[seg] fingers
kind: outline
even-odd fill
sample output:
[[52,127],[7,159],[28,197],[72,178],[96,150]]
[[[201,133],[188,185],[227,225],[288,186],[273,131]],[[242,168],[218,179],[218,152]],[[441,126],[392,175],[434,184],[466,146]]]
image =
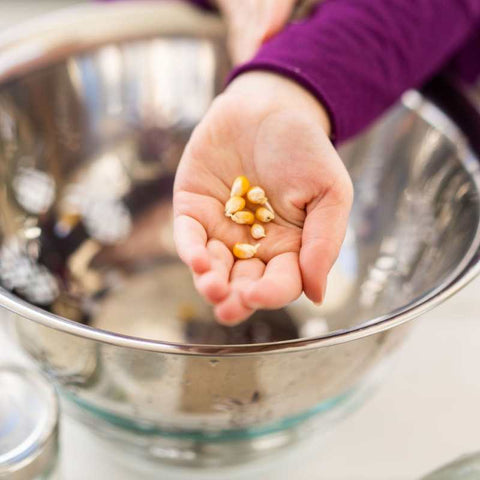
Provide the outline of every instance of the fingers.
[[260,259],[253,259],[236,261],[233,266],[230,277],[231,286],[229,295],[226,299],[215,307],[215,314],[219,322],[226,325],[235,325],[249,317],[255,310],[243,304],[241,292],[245,289],[253,282],[259,279],[262,275],[265,269],[265,265]]
[[256,30],[255,25],[250,25],[246,28],[237,23],[239,20],[235,19],[229,26],[228,41],[228,45],[233,64],[236,65],[246,62],[254,56],[261,44],[261,37]]
[[211,269],[202,275],[194,275],[195,285],[200,294],[204,296],[207,301],[214,304],[221,302],[227,297],[230,291],[229,284],[229,279],[234,260],[232,254],[223,242],[214,239],[208,241],[207,246],[211,265]]
[[263,0],[264,4],[263,15],[262,13],[260,24],[263,26],[261,39],[262,43],[283,29],[283,28],[290,18],[297,0]]
[[271,259],[267,265],[263,276],[256,281],[251,283],[242,293],[243,303],[253,309],[274,309],[282,307],[294,300],[302,293],[302,281],[298,258],[298,254],[294,252],[288,252],[279,255]]
[[227,20],[229,33],[228,37],[230,52],[233,60],[235,64],[242,63],[253,57],[263,42],[277,33],[283,28],[290,17],[295,4],[295,0],[243,0],[240,2],[237,0],[218,0],[218,3]]
[[174,239],[178,253],[182,261],[196,274],[202,274],[210,270],[211,264],[208,251],[206,246],[207,240],[207,235],[203,226],[196,220],[186,215],[179,215],[174,220]]
[[353,195],[351,189],[347,187],[344,192],[329,193],[315,204],[308,208],[302,236],[302,246],[300,252],[300,265],[303,283],[303,288],[307,296],[315,303],[321,303],[325,295],[328,274],[338,256],[345,234]]

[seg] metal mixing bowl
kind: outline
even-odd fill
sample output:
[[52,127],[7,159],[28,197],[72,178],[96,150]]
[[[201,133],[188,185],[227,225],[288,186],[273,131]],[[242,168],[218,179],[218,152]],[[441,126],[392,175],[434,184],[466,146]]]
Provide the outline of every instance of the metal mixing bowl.
[[136,445],[147,454],[184,464],[232,463],[286,446],[311,427],[339,418],[377,376],[380,368],[405,337],[405,322],[430,309],[465,285],[479,271],[479,163],[464,134],[442,111],[418,93],[410,92],[399,106],[361,138],[341,150],[356,187],[356,201],[345,246],[332,274],[325,304],[321,308],[302,298],[280,311],[258,312],[246,323],[232,329],[215,324],[211,309],[195,293],[189,273],[176,257],[171,234],[171,192],[176,166],[189,134],[221,87],[228,67],[223,30],[218,19],[178,3],[136,3],[79,7],[17,28],[0,37],[0,304],[10,311],[20,345],[54,378],[74,412],[101,432]]

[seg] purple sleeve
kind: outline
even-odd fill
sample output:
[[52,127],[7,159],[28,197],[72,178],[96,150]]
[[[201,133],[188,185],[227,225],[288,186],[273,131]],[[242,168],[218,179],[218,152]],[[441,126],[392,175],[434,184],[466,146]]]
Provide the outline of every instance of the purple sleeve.
[[[336,141],[343,141],[357,133],[393,104],[406,89],[419,86],[447,63],[469,38],[474,36],[480,24],[480,0],[327,0],[319,6],[311,17],[304,21],[290,24],[286,29],[263,45],[253,60],[237,68],[231,73],[231,79],[243,72],[260,69],[273,71],[288,76],[303,85],[319,99],[328,111],[331,117],[333,137]],[[480,68],[480,51],[477,50],[473,61]]]

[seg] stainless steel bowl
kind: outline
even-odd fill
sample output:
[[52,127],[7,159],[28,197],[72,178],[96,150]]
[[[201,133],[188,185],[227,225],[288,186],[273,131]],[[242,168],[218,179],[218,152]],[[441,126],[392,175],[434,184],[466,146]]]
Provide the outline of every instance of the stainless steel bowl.
[[171,234],[171,192],[176,166],[186,141],[221,86],[228,67],[222,26],[217,19],[178,3],[136,3],[75,8],[8,32],[0,40],[0,304],[11,313],[20,345],[55,379],[73,411],[100,432],[137,446],[146,454],[182,464],[233,463],[287,446],[313,425],[321,427],[342,415],[366,390],[405,335],[404,323],[431,308],[464,286],[479,271],[479,164],[463,133],[441,110],[414,91],[405,96],[403,102],[367,134],[341,150],[356,186],[356,201],[344,249],[332,273],[326,303],[321,308],[302,298],[280,311],[256,313],[247,323],[231,329],[214,323],[211,309],[196,295],[188,272],[176,257]]

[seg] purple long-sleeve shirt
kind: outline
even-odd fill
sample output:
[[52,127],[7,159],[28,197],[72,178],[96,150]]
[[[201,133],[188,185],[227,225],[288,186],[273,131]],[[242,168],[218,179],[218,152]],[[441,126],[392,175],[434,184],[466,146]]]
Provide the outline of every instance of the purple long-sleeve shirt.
[[[421,85],[435,74],[445,69],[463,81],[472,82],[480,75],[480,0],[323,0],[308,19],[290,24],[281,32],[264,44],[252,60],[234,69],[230,76],[229,81],[245,72],[256,70],[269,70],[293,79],[309,90],[327,108],[332,126],[332,136],[338,143],[358,133],[396,101],[404,91]],[[206,8],[209,4],[209,0],[189,0]]]
[[327,0],[320,5],[309,19],[288,25],[283,31],[264,44],[251,61],[235,69],[230,78],[251,70],[269,70],[288,76],[303,85],[319,99],[330,114],[333,135],[337,141],[343,141],[360,131],[395,102],[402,93],[410,88],[419,86],[436,73],[445,68],[466,81],[473,81],[480,73],[480,0]]

